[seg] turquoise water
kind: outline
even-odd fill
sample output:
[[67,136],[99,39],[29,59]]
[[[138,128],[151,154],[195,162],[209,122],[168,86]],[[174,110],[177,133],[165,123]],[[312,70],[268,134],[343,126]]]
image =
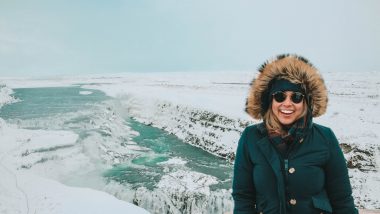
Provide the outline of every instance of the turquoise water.
[[[109,99],[103,92],[95,90],[84,90],[78,87],[53,87],[49,88],[31,88],[13,89],[14,93],[13,96],[21,100],[21,102],[17,102],[10,105],[3,106],[0,110],[0,116],[4,119],[31,119],[52,116],[58,114],[62,114],[70,112],[74,112],[88,108],[89,108],[95,104],[103,101]],[[93,94],[85,95],[80,95],[79,91],[91,91]]]
[[[120,144],[128,142],[121,137],[112,136],[113,131],[105,133],[102,127],[95,128],[89,125],[94,121],[102,119],[106,120],[110,115],[119,117],[125,122],[119,126],[128,126],[141,134],[132,138],[132,140],[139,146],[147,149],[136,153],[135,157],[125,162],[115,165],[110,169],[102,173],[106,179],[131,185],[135,188],[142,186],[152,190],[164,174],[176,168],[190,171],[194,171],[214,176],[219,180],[219,184],[211,186],[211,189],[229,189],[231,186],[232,166],[224,160],[183,142],[175,136],[154,127],[145,125],[130,118],[124,114],[120,114],[116,111],[109,114],[104,113],[115,110],[108,105],[118,101],[105,95],[103,92],[95,90],[84,90],[79,87],[55,87],[53,88],[37,88],[15,89],[13,95],[22,101],[4,106],[0,109],[0,117],[11,123],[21,124],[21,128],[56,130],[69,130],[77,133],[80,137],[78,143],[94,132],[100,133],[103,140],[121,140]],[[173,165],[160,164],[172,158],[178,158],[186,162],[185,164]],[[88,95],[81,95],[80,91],[91,91],[92,93]]]
[[[229,163],[222,159],[204,151],[201,149],[182,142],[182,141],[175,136],[167,133],[155,127],[145,125],[132,120],[130,120],[130,125],[134,131],[139,131],[140,135],[132,139],[141,146],[149,148],[154,152],[146,153],[130,161],[134,164],[122,164],[105,173],[105,176],[121,182],[133,183],[136,186],[144,186],[149,189],[153,189],[155,184],[159,181],[164,172],[167,167],[171,169],[176,167],[198,172],[214,176],[219,179],[219,183],[210,187],[213,190],[223,188],[228,190],[231,186],[231,179],[232,167]],[[174,157],[178,157],[187,163],[183,166],[177,166],[179,165],[170,166],[159,164]]]

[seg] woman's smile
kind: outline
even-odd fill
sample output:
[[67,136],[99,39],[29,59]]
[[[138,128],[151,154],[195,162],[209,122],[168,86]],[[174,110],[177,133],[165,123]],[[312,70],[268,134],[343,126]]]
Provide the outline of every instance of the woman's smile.
[[292,110],[280,110],[281,113],[288,115],[292,114],[294,111]]
[[272,101],[272,110],[274,114],[283,126],[284,125],[290,125],[300,118],[303,112],[304,108],[304,102],[296,103],[292,102],[291,97],[291,96],[293,92],[289,91],[285,91],[286,96],[285,100],[281,102],[277,102],[275,98]]

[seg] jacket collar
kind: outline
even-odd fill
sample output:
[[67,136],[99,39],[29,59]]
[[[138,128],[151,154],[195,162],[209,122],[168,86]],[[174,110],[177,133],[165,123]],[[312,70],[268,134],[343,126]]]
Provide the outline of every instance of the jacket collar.
[[[310,130],[312,126],[313,121],[312,119],[312,115],[310,110],[308,110],[307,114],[302,118],[300,119],[290,128],[288,132],[288,136],[291,136],[293,140],[298,142],[300,139],[305,138],[305,137]],[[280,136],[274,136],[270,137],[264,122],[258,124],[257,127],[259,131],[262,136],[268,136],[271,140],[275,142],[282,141],[282,137]]]

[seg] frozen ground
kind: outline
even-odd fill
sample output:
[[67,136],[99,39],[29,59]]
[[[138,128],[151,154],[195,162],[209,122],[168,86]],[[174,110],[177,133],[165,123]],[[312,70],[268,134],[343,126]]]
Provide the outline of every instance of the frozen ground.
[[[72,132],[64,131],[27,130],[18,128],[12,125],[6,124],[4,120],[0,118],[0,172],[1,176],[0,183],[0,213],[5,214],[15,214],[20,213],[24,214],[35,213],[44,214],[93,213],[101,214],[110,212],[115,213],[149,213],[143,209],[134,205],[118,199],[113,196],[103,192],[92,189],[66,186],[55,180],[60,180],[59,176],[63,175],[70,176],[70,172],[74,171],[79,168],[84,167],[82,163],[87,163],[86,157],[82,155],[77,151],[68,149],[74,146],[78,136]],[[8,88],[0,88],[1,92],[1,103],[7,103],[17,101],[11,97],[12,90]],[[50,164],[46,164],[42,167],[36,167],[31,170],[28,169],[37,163],[47,162],[50,161]],[[63,161],[66,158],[71,158],[71,164],[65,165]]]
[[[199,147],[216,155],[229,159],[233,159],[237,141],[241,132],[246,125],[257,122],[250,119],[244,112],[245,99],[249,88],[249,83],[256,73],[252,72],[222,72],[198,73],[163,73],[121,74],[109,76],[78,77],[74,78],[65,77],[57,79],[36,79],[32,80],[16,79],[6,79],[0,80],[0,84],[5,84],[11,88],[28,87],[61,86],[79,84],[85,89],[100,89],[110,96],[118,98],[131,116],[141,122],[158,127],[176,135],[186,142]],[[329,92],[329,106],[325,115],[315,119],[315,122],[331,127],[340,141],[347,160],[356,203],[359,207],[373,209],[380,209],[380,144],[379,140],[380,120],[380,72],[362,72],[358,73],[323,73]],[[11,161],[2,164],[17,173],[17,168],[12,167]],[[10,157],[6,155],[7,159],[18,162],[25,158],[15,157]],[[67,141],[61,142],[66,146],[70,146],[70,135],[67,133]],[[181,192],[180,184],[179,186],[172,192]],[[205,179],[205,184],[212,182],[212,178]],[[200,189],[207,192],[207,184]],[[15,191],[20,197],[24,196],[19,191]],[[12,135],[16,139],[19,134]],[[4,133],[0,131],[3,140]],[[143,188],[140,194],[145,194]],[[135,203],[144,203],[144,201],[138,201]],[[177,183],[182,183],[177,178]]]

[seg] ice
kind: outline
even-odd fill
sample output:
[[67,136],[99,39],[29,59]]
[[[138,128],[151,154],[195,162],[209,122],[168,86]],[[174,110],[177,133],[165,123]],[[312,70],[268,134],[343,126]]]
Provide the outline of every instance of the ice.
[[[71,132],[59,131],[27,130],[9,126],[0,118],[0,134],[1,138],[0,149],[0,172],[2,176],[0,183],[1,192],[0,195],[0,213],[55,213],[59,214],[68,213],[106,213],[111,210],[114,213],[147,213],[146,211],[133,205],[117,199],[110,195],[95,190],[69,187],[61,184],[55,181],[44,178],[32,173],[16,170],[17,166],[23,161],[34,165],[34,160],[25,157],[21,158],[20,152],[27,156],[39,150],[49,149],[61,146],[69,146],[75,143],[77,136]],[[22,151],[31,151],[29,154]]]
[[12,96],[13,92],[13,90],[5,85],[0,84],[0,109],[3,105],[13,103],[18,101],[20,101]]
[[93,93],[92,91],[80,91],[79,94],[84,95],[89,95]]
[[209,186],[218,183],[216,178],[209,175],[204,174],[196,172],[192,172],[180,170],[164,175],[160,181],[157,186],[162,189],[170,192],[176,195],[181,195],[185,193],[200,193],[205,195],[209,195],[210,191]]
[[[217,179],[212,176],[182,168],[182,169],[172,171],[168,170],[167,174],[163,176],[155,188],[150,190],[144,187],[140,187],[136,190],[131,191],[131,188],[126,184],[120,184],[113,181],[106,185],[104,190],[116,196],[121,199],[128,201],[132,201],[136,204],[146,209],[152,213],[162,214],[163,213],[188,214],[195,213],[203,214],[216,213],[232,213],[233,201],[232,203],[231,191],[227,190],[210,191],[210,186],[218,183]],[[173,158],[173,160],[177,160],[179,158]]]
[[188,162],[178,157],[174,157],[176,158],[172,158],[166,161],[158,163],[160,165],[184,165]]

